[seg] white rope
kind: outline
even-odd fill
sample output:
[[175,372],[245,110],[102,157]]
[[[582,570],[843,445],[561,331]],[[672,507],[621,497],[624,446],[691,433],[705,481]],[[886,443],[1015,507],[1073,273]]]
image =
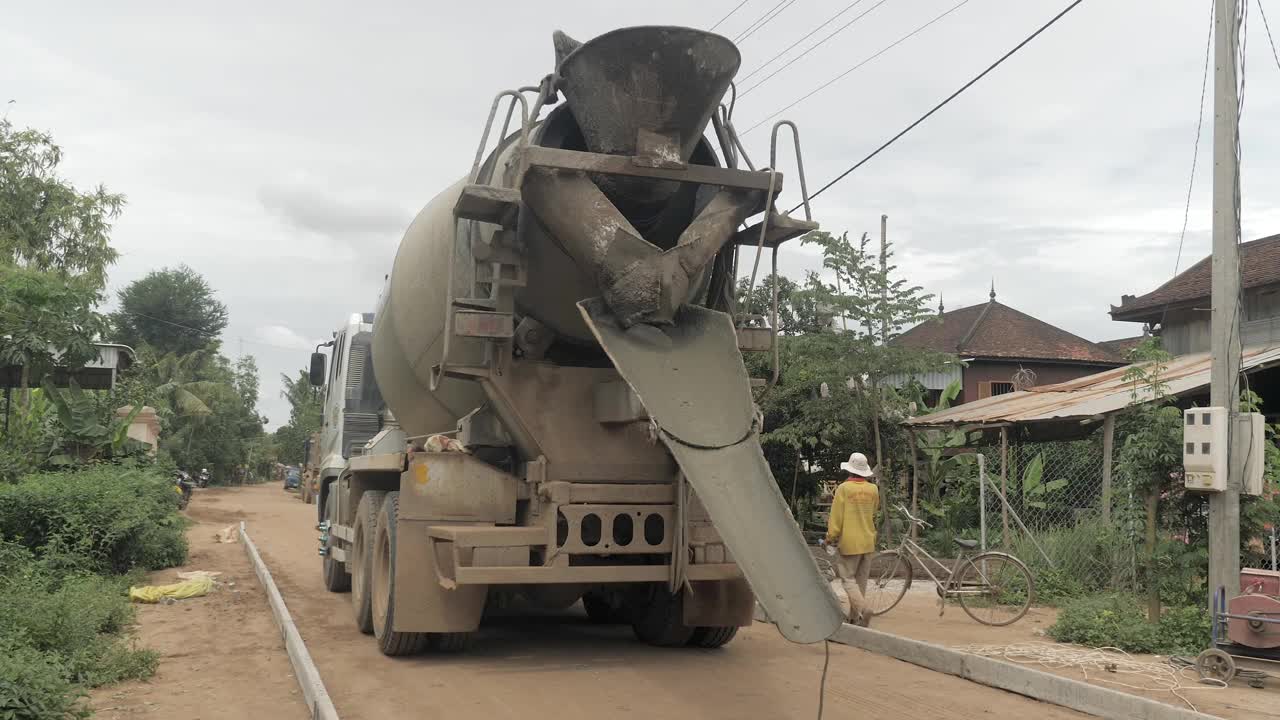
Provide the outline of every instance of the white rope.
[[[1025,665],[1035,665],[1054,670],[1074,668],[1080,670],[1086,681],[1092,680],[1139,691],[1168,691],[1181,700],[1194,712],[1199,712],[1195,705],[1181,693],[1197,690],[1219,690],[1227,688],[1227,683],[1214,679],[1200,679],[1193,666],[1184,665],[1176,666],[1169,661],[1161,662],[1142,661],[1117,648],[1086,648],[1080,646],[1030,642],[1008,645],[971,645],[955,647],[959,651]],[[1106,678],[1107,675],[1146,680],[1146,686]],[[1193,676],[1194,680],[1190,684],[1185,681]],[[1190,669],[1192,676],[1186,675]]]

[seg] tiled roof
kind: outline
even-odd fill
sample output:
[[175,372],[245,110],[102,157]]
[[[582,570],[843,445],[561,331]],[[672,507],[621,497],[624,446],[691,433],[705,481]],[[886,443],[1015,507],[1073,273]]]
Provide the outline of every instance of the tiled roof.
[[[1204,258],[1156,289],[1140,297],[1124,296],[1120,306],[1112,306],[1111,313],[1114,320],[1141,320],[1153,310],[1163,310],[1166,306],[1210,298],[1211,291],[1211,256]],[[1240,244],[1241,283],[1244,289],[1280,283],[1280,234]]]
[[1108,349],[998,302],[993,298],[990,302],[951,311],[926,321],[904,333],[893,341],[898,344],[977,358],[1064,361],[1117,365],[1123,364],[1122,359]]
[[1149,337],[1145,335],[1105,341],[1101,341],[1096,344],[1122,359],[1127,358],[1128,354],[1145,340]]

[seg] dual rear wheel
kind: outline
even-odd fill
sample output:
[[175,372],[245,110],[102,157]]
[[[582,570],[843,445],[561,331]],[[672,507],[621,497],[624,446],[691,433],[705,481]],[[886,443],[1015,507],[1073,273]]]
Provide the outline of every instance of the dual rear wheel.
[[662,647],[688,646],[709,649],[722,647],[732,641],[738,631],[737,626],[688,626],[683,623],[683,593],[672,595],[664,587],[656,586],[649,591],[631,595],[630,602],[620,601],[616,596],[593,592],[584,595],[583,604],[589,618],[597,624],[631,624],[635,637],[649,644]]
[[[399,492],[368,491],[360,498],[352,528],[353,536],[346,563],[335,560],[329,552],[324,559],[325,587],[334,592],[351,591],[353,610],[357,627],[365,634],[373,634],[382,653],[389,656],[400,656],[417,654],[429,649],[445,652],[457,652],[466,648],[472,635],[468,632],[438,633],[395,631],[394,626],[395,567],[397,547],[397,521],[399,513]],[[325,517],[332,527],[338,523],[333,493],[327,495]],[[336,542],[330,534],[325,548],[332,548]]]

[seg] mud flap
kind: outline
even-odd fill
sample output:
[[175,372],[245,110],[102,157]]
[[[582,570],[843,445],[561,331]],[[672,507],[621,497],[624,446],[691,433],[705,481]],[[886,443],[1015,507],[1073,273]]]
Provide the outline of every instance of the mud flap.
[[578,303],[586,323],[661,430],[660,435],[688,479],[770,619],[776,623],[782,635],[795,643],[814,643],[831,636],[844,622],[838,601],[822,577],[763,456],[755,420],[755,409],[730,316],[693,305],[680,308],[672,326],[636,325],[624,331],[598,298]]

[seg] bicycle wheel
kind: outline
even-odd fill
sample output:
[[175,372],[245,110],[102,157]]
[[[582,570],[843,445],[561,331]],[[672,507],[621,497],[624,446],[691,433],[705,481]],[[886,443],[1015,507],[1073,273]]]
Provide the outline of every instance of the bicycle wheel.
[[978,555],[966,562],[961,571],[958,586],[952,585],[951,590],[966,613],[980,623],[991,626],[1003,626],[1011,624],[1025,615],[1031,605],[1034,590],[1031,573],[1021,561],[1007,553],[989,552]]
[[902,556],[898,550],[887,550],[876,555],[871,562],[871,569],[865,593],[866,609],[874,616],[884,614],[897,605],[905,594],[912,581],[913,567],[909,559]]

